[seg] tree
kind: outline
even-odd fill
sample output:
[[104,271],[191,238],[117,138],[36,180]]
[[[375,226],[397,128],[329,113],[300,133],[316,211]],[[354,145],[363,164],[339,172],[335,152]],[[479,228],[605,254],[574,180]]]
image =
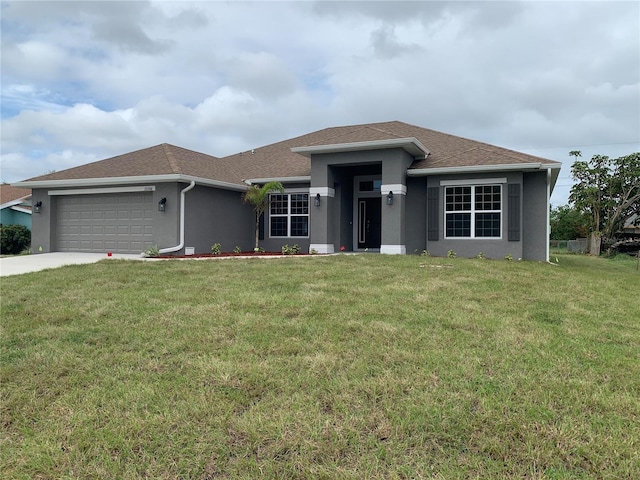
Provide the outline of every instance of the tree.
[[581,151],[573,151],[569,153],[576,158],[571,170],[573,178],[576,182],[571,189],[569,200],[578,211],[584,212],[589,215],[590,245],[590,254],[595,255],[600,255],[602,237],[610,241],[630,217],[640,211],[640,152],[613,159],[603,155],[594,155],[590,161],[577,160],[581,155]]
[[585,213],[567,205],[563,205],[551,210],[550,219],[551,233],[550,240],[565,240],[588,237],[589,232],[589,218]]
[[267,183],[261,187],[256,184],[250,186],[243,196],[243,201],[250,204],[254,208],[255,214],[255,249],[258,249],[259,245],[259,224],[261,216],[270,205],[270,194],[277,192],[284,193],[284,186],[279,182],[273,181]]

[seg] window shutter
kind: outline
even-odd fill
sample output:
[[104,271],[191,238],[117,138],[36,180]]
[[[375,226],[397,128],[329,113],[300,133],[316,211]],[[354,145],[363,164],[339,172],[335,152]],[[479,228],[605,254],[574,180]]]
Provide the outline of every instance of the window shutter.
[[264,213],[260,215],[259,220],[259,240],[264,240],[265,236],[265,221],[264,217],[265,217]]
[[520,205],[521,199],[520,191],[521,189],[521,184],[508,184],[508,241],[520,241],[521,223]]
[[427,241],[439,241],[439,227],[440,199],[440,187],[429,187],[427,190]]

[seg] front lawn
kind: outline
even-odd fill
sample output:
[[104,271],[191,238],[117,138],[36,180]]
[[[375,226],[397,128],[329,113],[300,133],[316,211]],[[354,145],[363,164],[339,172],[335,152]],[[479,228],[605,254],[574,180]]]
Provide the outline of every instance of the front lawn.
[[612,260],[568,255],[558,256],[559,264],[377,255],[341,255],[316,257],[139,262],[112,260],[1,279],[1,409],[0,468],[5,478],[87,479],[344,478],[550,478],[640,478],[640,274],[633,259]]

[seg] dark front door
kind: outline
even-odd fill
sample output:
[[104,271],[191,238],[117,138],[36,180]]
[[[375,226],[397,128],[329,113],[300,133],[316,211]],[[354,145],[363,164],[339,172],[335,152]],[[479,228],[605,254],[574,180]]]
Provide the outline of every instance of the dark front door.
[[380,248],[381,242],[381,197],[374,198],[362,198],[358,199],[358,242],[357,244],[359,249],[370,248]]

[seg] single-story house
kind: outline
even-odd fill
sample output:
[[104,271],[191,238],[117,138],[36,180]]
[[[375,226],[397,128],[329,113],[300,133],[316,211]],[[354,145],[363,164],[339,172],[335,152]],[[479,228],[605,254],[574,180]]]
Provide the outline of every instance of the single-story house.
[[33,202],[41,202],[40,213],[34,214],[32,245],[39,251],[139,252],[155,244],[165,253],[208,253],[214,243],[221,243],[222,251],[253,250],[255,221],[253,210],[241,198],[248,185],[280,181],[286,191],[271,195],[271,203],[261,222],[260,246],[269,251],[279,251],[284,244],[298,244],[302,250],[321,253],[370,251],[391,254],[420,253],[426,250],[432,255],[445,256],[452,249],[458,256],[473,257],[481,252],[490,258],[548,259],[549,201],[562,164],[554,161],[396,121],[380,123],[333,127],[221,158],[167,144],[163,144],[13,184],[33,191]]
[[31,189],[16,187],[3,182],[0,186],[0,224],[5,225],[22,225],[30,229],[32,226],[32,207],[31,198],[32,194]]

